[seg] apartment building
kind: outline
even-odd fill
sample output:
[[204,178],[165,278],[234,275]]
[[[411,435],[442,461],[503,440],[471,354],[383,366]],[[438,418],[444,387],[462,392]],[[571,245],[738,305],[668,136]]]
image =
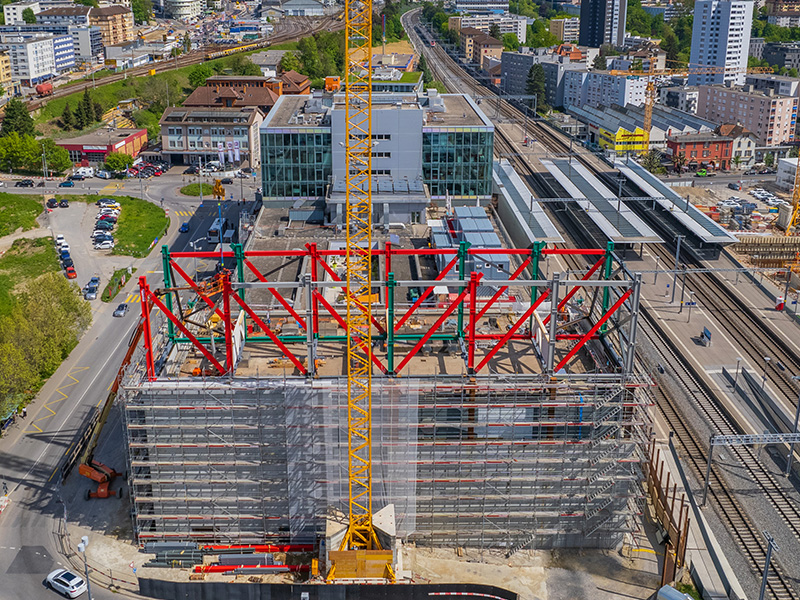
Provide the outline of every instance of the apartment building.
[[763,58],[763,53],[765,45],[765,38],[757,38],[751,37],[749,47],[749,55],[760,60]]
[[201,0],[164,0],[164,11],[173,19],[186,21],[196,19],[202,15],[205,8],[206,3]]
[[800,80],[796,78],[771,74],[747,74],[745,80],[745,85],[752,85],[755,90],[773,90],[776,95],[800,97]]
[[471,14],[500,13],[508,13],[509,9],[509,0],[456,0],[454,8],[455,12]]
[[75,4],[68,6],[60,6],[42,10],[37,16],[37,24],[48,25],[70,25],[87,26],[91,25],[90,14],[92,7]]
[[668,87],[663,87],[659,89],[659,102],[667,106],[689,113],[696,114],[699,95],[699,90],[697,87],[683,86],[670,86]]
[[691,170],[701,167],[706,167],[716,170],[727,170],[731,167],[733,139],[712,132],[697,132],[667,136],[667,154],[674,156],[681,154],[686,158],[686,166]]
[[99,28],[105,45],[111,45],[126,42],[135,38],[133,14],[130,9],[119,5],[92,7],[90,15],[90,24]]
[[740,123],[755,134],[762,146],[776,146],[792,142],[795,138],[798,101],[797,97],[776,95],[772,89],[756,90],[751,86],[738,87],[734,86],[699,86],[698,108],[697,115],[719,123]]
[[39,35],[51,34],[56,35],[68,35],[72,36],[73,50],[76,62],[92,62],[98,60],[103,54],[103,47],[102,38],[99,28],[95,27],[63,24],[51,25],[31,24],[33,25],[10,25],[0,26],[0,34],[19,34],[26,35],[30,34]]
[[580,45],[598,48],[606,44],[617,46],[622,46],[624,41],[627,9],[627,0],[582,0],[581,5],[580,20],[581,24],[579,41]]
[[561,41],[570,42],[578,42],[580,35],[580,18],[575,17],[573,18],[568,18],[554,19],[550,20],[549,29],[551,34],[552,34]]
[[168,107],[160,119],[161,133],[162,156],[173,164],[195,164],[201,161],[220,160],[220,156],[237,166],[248,160],[251,167],[256,168],[260,165],[260,151],[259,128],[263,120],[263,113],[257,108],[221,107],[217,108],[197,107]]
[[8,54],[11,66],[12,77],[21,81],[23,85],[31,86],[51,78],[55,76],[56,72],[53,37],[25,37],[10,35],[0,35],[0,49]]
[[610,58],[607,62],[607,68],[610,70],[628,70],[635,66],[640,69],[645,71],[654,70],[662,70],[666,68],[666,53],[657,49],[643,49],[639,50],[635,50],[623,55]]
[[545,76],[545,87],[546,101],[551,107],[560,108],[564,107],[564,77],[566,72],[572,70],[586,70],[586,62],[580,61],[572,61],[569,56],[561,56],[550,53],[545,49],[536,48],[523,52],[503,52],[501,57],[502,88],[506,94],[517,95],[525,95],[527,91],[527,78],[531,68],[535,64],[542,64]]
[[469,27],[463,27],[459,33],[461,50],[468,61],[473,63],[482,64],[485,56],[499,59],[503,50],[503,43],[475,28]]
[[766,60],[769,64],[781,67],[800,69],[800,43],[793,42],[787,43],[766,43],[763,50],[763,60]]
[[30,2],[26,1],[4,5],[3,10],[5,24],[10,25],[21,24],[25,24],[22,14],[26,9],[30,8],[35,15],[41,11],[40,3],[37,1]]
[[690,65],[701,65],[705,67],[717,67],[721,71],[717,73],[690,73],[687,84],[694,86],[702,84],[706,85],[731,83],[742,84],[747,67],[753,12],[753,4],[751,0],[697,0],[695,6],[692,41],[690,59]]
[[0,52],[0,85],[3,89],[2,97],[6,97],[11,96],[13,89],[11,62],[10,58],[7,52]]
[[731,168],[746,169],[753,167],[756,162],[756,149],[758,145],[758,140],[754,133],[739,124],[723,124],[715,129],[716,133],[728,137],[732,140],[732,149]]
[[513,14],[485,14],[483,15],[455,16],[448,18],[448,28],[459,32],[463,28],[469,27],[488,34],[492,25],[497,25],[502,34],[509,33],[514,33],[519,41],[524,44],[527,33],[527,18],[525,17]]
[[590,71],[585,70],[567,70],[564,75],[564,106],[568,108],[572,106],[590,106],[595,107],[616,104],[623,107],[630,104],[635,105],[642,105],[645,100],[646,81],[639,79],[629,79],[624,76],[613,75],[608,71]]

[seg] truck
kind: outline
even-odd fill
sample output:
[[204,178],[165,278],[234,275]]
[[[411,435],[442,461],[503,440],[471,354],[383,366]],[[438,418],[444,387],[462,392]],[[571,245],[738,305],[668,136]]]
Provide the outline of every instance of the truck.
[[47,83],[42,83],[35,86],[35,90],[39,97],[49,96],[53,94],[53,85],[49,82],[45,82]]

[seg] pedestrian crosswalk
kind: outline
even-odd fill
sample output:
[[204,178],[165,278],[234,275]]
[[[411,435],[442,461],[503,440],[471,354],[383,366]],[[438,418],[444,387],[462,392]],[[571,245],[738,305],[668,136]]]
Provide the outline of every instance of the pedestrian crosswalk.
[[142,301],[138,292],[135,293],[132,293],[128,295],[124,302],[127,303],[138,303]]
[[178,210],[180,211],[175,211],[176,216],[186,217],[190,217],[194,215],[196,211],[182,211]]

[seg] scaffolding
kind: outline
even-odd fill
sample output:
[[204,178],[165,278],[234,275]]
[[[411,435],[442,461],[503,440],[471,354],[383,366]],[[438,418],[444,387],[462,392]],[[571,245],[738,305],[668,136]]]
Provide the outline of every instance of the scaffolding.
[[[539,244],[532,250],[506,250],[518,263],[506,280],[486,282],[464,270],[466,247],[447,260],[457,267],[448,297],[441,294],[442,281],[395,281],[388,259],[384,277],[374,283],[382,315],[375,323],[373,403],[373,504],[376,511],[389,504],[395,505],[398,538],[426,545],[499,549],[511,554],[524,548],[613,547],[632,529],[642,501],[642,466],[651,430],[646,377],[637,373],[633,358],[640,277],[613,270],[611,249],[580,251],[590,257],[587,271],[540,278],[539,260],[547,250]],[[175,312],[169,291],[153,292],[142,279],[143,315],[154,311],[161,323],[122,385],[135,535],[140,544],[153,540],[190,540],[225,543],[304,542],[324,537],[326,516],[347,507],[347,385],[342,370],[346,333],[333,314],[342,306],[333,290],[336,283],[334,257],[310,247],[302,256],[301,276],[268,281],[254,263],[259,257],[234,247],[230,257],[240,262],[218,296],[198,298],[208,313],[190,322]],[[404,312],[395,303],[402,289],[417,286],[421,293]],[[285,315],[298,332],[271,331],[279,315]],[[213,331],[196,325],[220,310],[220,329]],[[187,374],[186,363],[201,360],[200,375]],[[171,256],[164,254],[168,285],[174,278]],[[269,289],[271,312],[256,304]],[[278,370],[269,368],[278,358],[286,365]],[[220,358],[212,370],[206,354]],[[388,247],[372,252],[386,259]],[[255,274],[248,282],[245,266]]]

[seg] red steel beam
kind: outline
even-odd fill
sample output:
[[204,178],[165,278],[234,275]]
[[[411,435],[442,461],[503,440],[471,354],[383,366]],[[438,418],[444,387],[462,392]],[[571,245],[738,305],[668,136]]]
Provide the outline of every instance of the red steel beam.
[[595,324],[578,342],[559,363],[555,368],[554,372],[559,371],[597,331],[620,307],[630,296],[634,290],[628,289],[618,300]]
[[222,311],[202,292],[197,284],[175,261],[171,259],[170,264],[181,276],[198,295],[220,318],[224,318]]
[[142,309],[143,326],[147,376],[148,380],[152,381],[156,379],[154,367],[150,313],[151,306],[148,299],[149,289],[145,276],[140,276],[139,280],[140,294],[140,298]]
[[469,289],[468,289],[470,300],[468,333],[467,337],[468,341],[468,374],[474,374],[474,364],[476,340],[476,325],[478,318],[476,313],[477,295],[477,285],[478,279],[474,271],[470,275]]
[[[502,295],[510,286],[504,286],[499,289],[485,305],[477,315],[475,319],[480,320],[488,310]],[[511,280],[515,280],[531,262],[531,257],[529,256],[509,278]]]
[[[311,258],[311,276],[312,282],[316,283],[318,281],[317,248],[316,243],[308,243],[305,247],[309,250],[309,254]],[[318,304],[315,297],[312,300],[312,309],[313,321],[312,326],[314,335],[319,335],[319,323]]]
[[[469,293],[469,287],[465,287],[464,289],[437,320],[421,339],[419,340],[408,354],[397,367],[395,372],[399,373],[402,369],[416,354],[427,341],[435,332],[438,328],[452,313],[463,300],[465,296]],[[482,274],[477,274],[476,280],[479,280]]]
[[[559,303],[557,309],[560,312],[566,304],[577,292],[581,286],[574,286]],[[606,259],[603,256],[581,279],[581,281],[589,280],[592,275],[602,266]],[[549,321],[551,315],[549,315],[542,321],[546,325]]]
[[[165,315],[193,344],[217,369],[220,375],[224,375],[226,371],[224,367],[217,360],[197,339],[173,313],[159,300],[157,296],[150,291],[147,287],[146,281],[144,275],[140,279],[140,286],[143,279],[145,284],[141,289]],[[143,303],[146,299],[142,298]]]
[[[430,286],[425,291],[411,307],[400,320],[394,330],[398,332],[400,328],[406,321],[430,294],[433,290],[435,286]],[[435,280],[437,281],[441,281],[459,260],[458,254],[456,255],[446,267],[437,276]]]
[[526,311],[523,315],[511,328],[503,337],[490,351],[483,359],[476,368],[476,372],[480,371],[499,350],[503,346],[509,341],[523,323],[528,320],[528,319],[545,299],[550,295],[552,289],[548,288],[542,294]]
[[[272,287],[267,287],[268,290],[290,314],[298,323],[303,329],[306,329],[306,325],[305,321],[284,298],[278,290]],[[268,280],[260,272],[246,257],[244,262],[252,272],[261,282],[269,284]]]
[[226,347],[226,364],[227,372],[232,373],[234,368],[233,345],[233,337],[232,333],[233,327],[231,320],[230,300],[230,296],[233,292],[231,286],[229,277],[226,273],[223,277],[223,302],[225,343]]
[[231,296],[239,305],[259,326],[270,338],[287,358],[295,365],[302,374],[307,374],[307,370],[302,364],[271,330],[255,312],[236,294],[232,292]]

